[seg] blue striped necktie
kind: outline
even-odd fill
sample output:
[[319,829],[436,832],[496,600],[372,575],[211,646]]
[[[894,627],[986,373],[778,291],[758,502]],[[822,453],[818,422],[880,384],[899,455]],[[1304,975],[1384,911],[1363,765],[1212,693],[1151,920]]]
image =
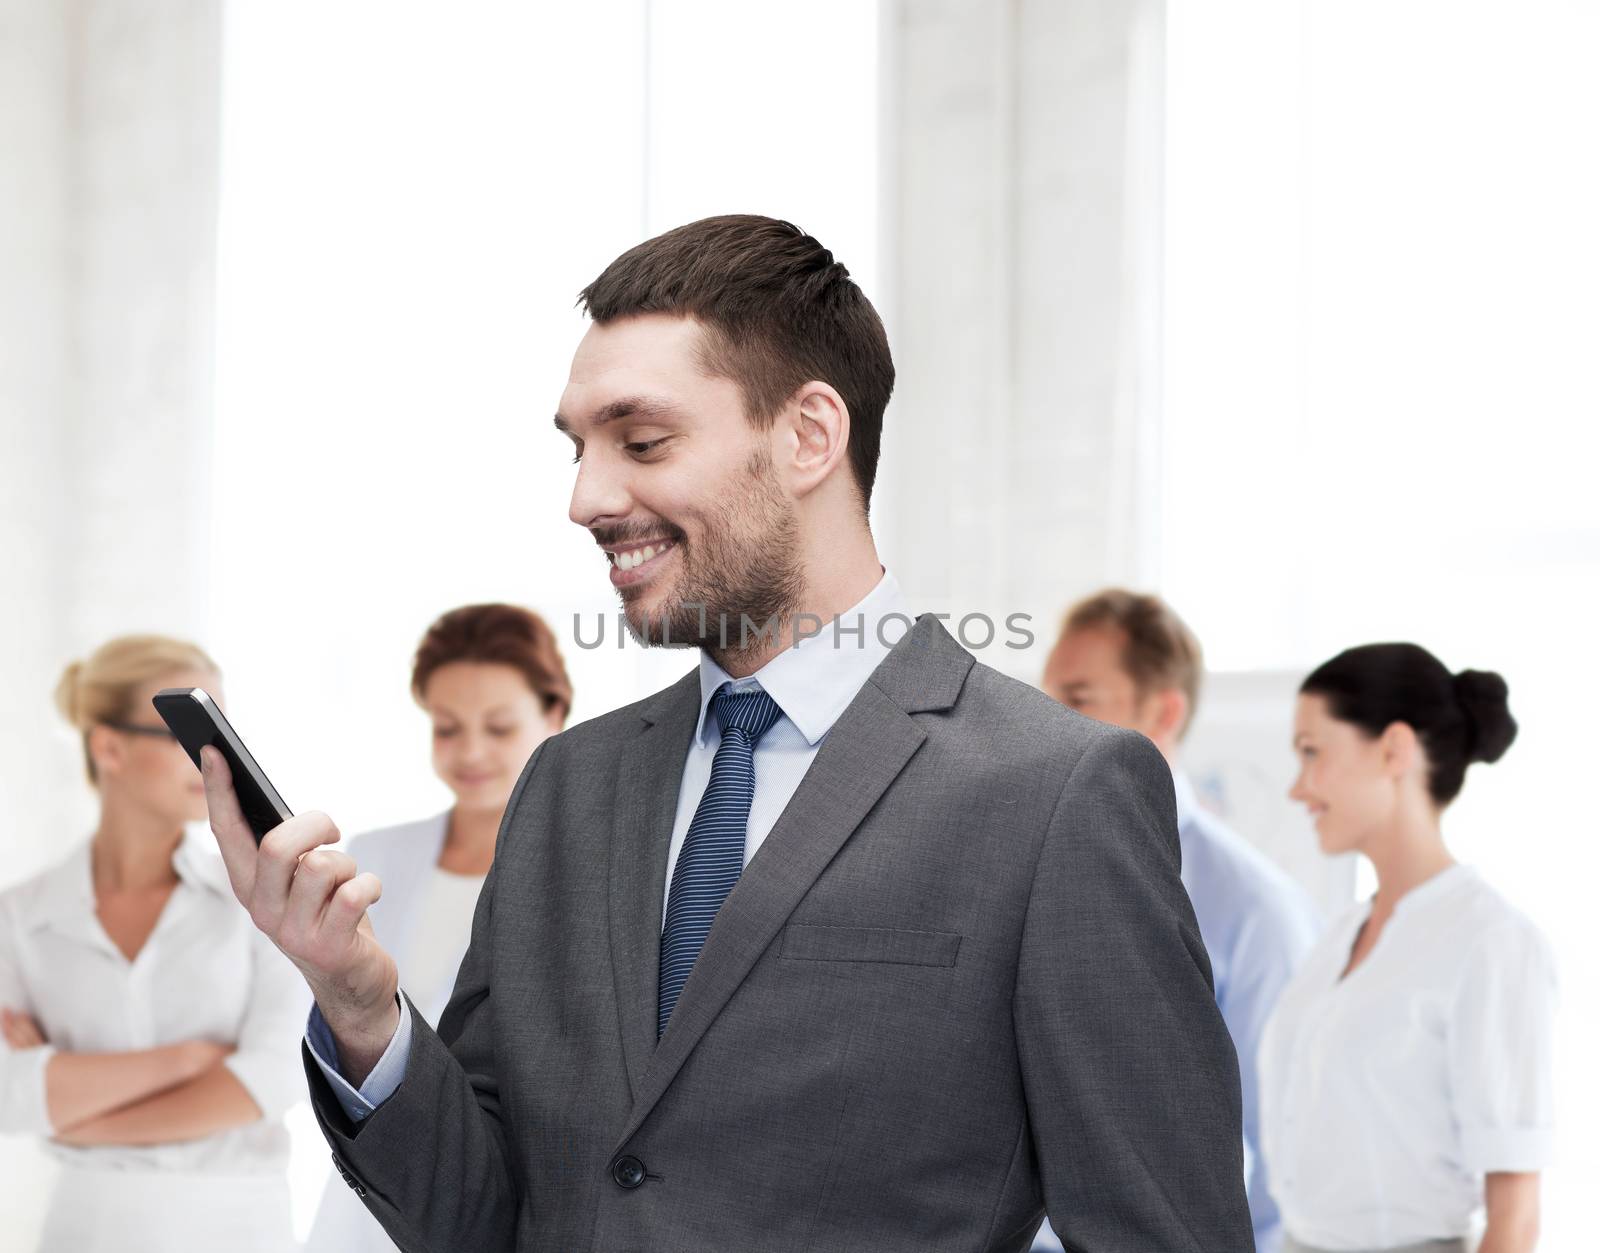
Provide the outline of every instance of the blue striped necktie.
[[663,1033],[717,913],[742,872],[747,828],[755,787],[753,756],[755,746],[783,713],[774,700],[758,687],[735,693],[724,683],[711,698],[709,709],[721,732],[707,785],[689,827],[674,868],[661,940],[657,1038]]

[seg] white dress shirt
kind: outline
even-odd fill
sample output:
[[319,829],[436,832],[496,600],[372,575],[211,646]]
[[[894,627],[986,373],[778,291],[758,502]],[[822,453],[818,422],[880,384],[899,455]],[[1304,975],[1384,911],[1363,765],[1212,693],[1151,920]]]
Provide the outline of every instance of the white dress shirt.
[[1285,991],[1265,1030],[1260,1056],[1263,1139],[1271,1185],[1288,1232],[1303,1243],[1331,1250],[1384,1248],[1466,1235],[1483,1199],[1484,1174],[1541,1170],[1550,1159],[1553,1116],[1551,1046],[1555,991],[1554,963],[1541,933],[1469,868],[1457,864],[1404,895],[1369,955],[1348,976],[1340,978],[1371,903],[1360,903],[1328,930]]
[[[131,963],[116,946],[97,918],[88,843],[83,844],[59,865],[0,894],[0,1004],[31,1014],[50,1043],[17,1052],[0,1043],[0,1132],[34,1135],[60,1164],[37,1253],[286,1253],[293,1245],[286,1168],[290,1146],[282,1114],[304,1095],[296,1048],[310,997],[301,975],[258,931],[232,894],[224,867],[208,834],[186,838],[172,860],[178,879],[154,929]],[[262,1110],[262,1119],[201,1138],[146,1146],[67,1146],[53,1141],[46,1100],[45,1068],[56,1051],[113,1052],[144,1050],[195,1038],[236,1046],[224,1063]]]
[[[806,637],[790,644],[752,676],[735,681],[703,650],[699,662],[701,711],[685,764],[670,847],[662,909],[664,917],[674,867],[695,810],[707,785],[720,734],[706,713],[712,696],[723,683],[731,683],[736,692],[760,685],[783,711],[754,751],[755,788],[745,844],[746,865],[773,827],[813,761],[825,735],[898,640],[912,629],[913,621],[896,580],[886,571],[867,597],[829,623],[804,623]],[[410,1011],[402,997],[400,1025],[376,1067],[357,1091],[339,1074],[331,1033],[313,1006],[306,1034],[307,1044],[350,1118],[361,1120],[397,1088],[404,1076],[411,1035]]]
[[755,790],[748,822],[744,854],[746,866],[764,841],[806,774],[824,737],[901,635],[911,628],[904,599],[893,576],[886,573],[870,594],[838,619],[837,639],[834,623],[775,656],[754,675],[735,681],[704,651],[699,659],[700,713],[683,772],[668,859],[663,909],[663,926],[673,872],[692,820],[708,782],[721,733],[708,715],[710,698],[726,683],[737,693],[761,687],[783,712],[757,744],[754,752]]
[[[227,1174],[283,1171],[290,1143],[281,1116],[304,1094],[296,1050],[310,994],[300,975],[253,924],[232,893],[221,858],[189,836],[172,859],[179,879],[154,929],[131,963],[113,943],[96,915],[89,847],[85,842],[59,865],[0,894],[0,1004],[31,1014],[50,1043],[18,1052],[0,1044],[0,1132],[44,1137],[46,1150],[65,1163],[129,1171],[177,1170]],[[262,1120],[194,1141],[146,1146],[69,1147],[52,1141],[45,1094],[45,1066],[56,1051],[113,1052],[140,1050],[198,1038],[237,1046],[224,1063],[263,1111]]]

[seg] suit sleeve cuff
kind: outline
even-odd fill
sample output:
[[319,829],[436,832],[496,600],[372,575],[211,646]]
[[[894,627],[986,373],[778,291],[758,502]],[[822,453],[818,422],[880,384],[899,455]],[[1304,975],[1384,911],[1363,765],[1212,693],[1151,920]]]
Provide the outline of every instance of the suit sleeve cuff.
[[362,1121],[398,1089],[405,1076],[412,1037],[411,1013],[406,997],[397,997],[400,1016],[398,1026],[385,1051],[358,1090],[339,1072],[335,1042],[331,1030],[314,1003],[308,1021],[305,1039],[314,1060],[323,1073],[345,1113],[354,1122]]

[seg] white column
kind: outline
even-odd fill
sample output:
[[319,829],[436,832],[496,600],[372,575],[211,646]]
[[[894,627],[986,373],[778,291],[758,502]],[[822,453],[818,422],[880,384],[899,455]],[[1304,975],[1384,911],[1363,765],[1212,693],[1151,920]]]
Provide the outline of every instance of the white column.
[[[5,610],[0,616],[0,685],[7,714],[0,731],[0,888],[43,868],[89,834],[93,811],[76,740],[55,715],[51,693],[63,665],[113,634],[140,629],[200,636],[205,626],[206,509],[218,102],[219,0],[0,0],[0,388],[0,558]],[[0,1251],[34,1248],[54,1168],[30,1141],[0,1138],[7,1216]]]
[[889,6],[888,148],[896,170],[885,235],[893,295],[887,309],[899,380],[886,427],[881,516],[885,554],[919,607],[991,614],[1031,613],[1040,644],[1026,654],[994,646],[980,653],[988,663],[1033,678],[1059,613],[1069,600],[1106,581],[1147,578],[1155,438],[1153,398],[1139,383],[1154,376],[1158,232],[1160,6],[1153,2],[1019,0],[1004,5],[975,0],[895,0]]
[[8,716],[0,721],[0,880],[8,883],[22,866],[38,864],[38,849],[63,811],[56,798],[72,790],[76,770],[59,737],[40,733],[51,725],[50,686],[64,615],[60,588],[72,503],[64,462],[70,412],[66,397],[69,333],[68,203],[70,178],[68,9],[39,0],[0,0],[0,192],[0,414],[0,565],[5,607],[0,619],[0,684]]
[[68,469],[77,493],[67,585],[66,637],[79,648],[126,630],[151,629],[198,636],[205,627],[212,345],[219,118],[220,1],[214,0],[87,0],[75,32],[73,228],[73,366],[68,396],[72,417]]
[[82,835],[91,810],[71,734],[57,724],[50,697],[61,666],[113,634],[144,629],[199,636],[205,627],[211,335],[217,154],[219,14],[217,0],[91,0],[65,5],[33,0],[4,0],[6,38],[0,41],[0,271],[8,277],[0,293],[0,408],[5,450],[0,459],[0,510],[9,612],[0,628],[0,680],[13,716],[0,726],[1,883],[40,868]]

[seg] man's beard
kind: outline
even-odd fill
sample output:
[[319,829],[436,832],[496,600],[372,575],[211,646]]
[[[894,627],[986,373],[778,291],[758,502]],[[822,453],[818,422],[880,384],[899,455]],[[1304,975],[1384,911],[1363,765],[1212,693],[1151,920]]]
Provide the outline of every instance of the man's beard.
[[768,456],[753,454],[734,496],[711,505],[700,517],[699,539],[689,544],[681,528],[675,528],[681,569],[662,606],[650,613],[628,603],[627,589],[622,589],[623,609],[631,632],[639,642],[651,646],[701,646],[716,655],[738,655],[775,638],[800,604],[804,584],[798,554],[798,527],[791,505],[778,489]]

